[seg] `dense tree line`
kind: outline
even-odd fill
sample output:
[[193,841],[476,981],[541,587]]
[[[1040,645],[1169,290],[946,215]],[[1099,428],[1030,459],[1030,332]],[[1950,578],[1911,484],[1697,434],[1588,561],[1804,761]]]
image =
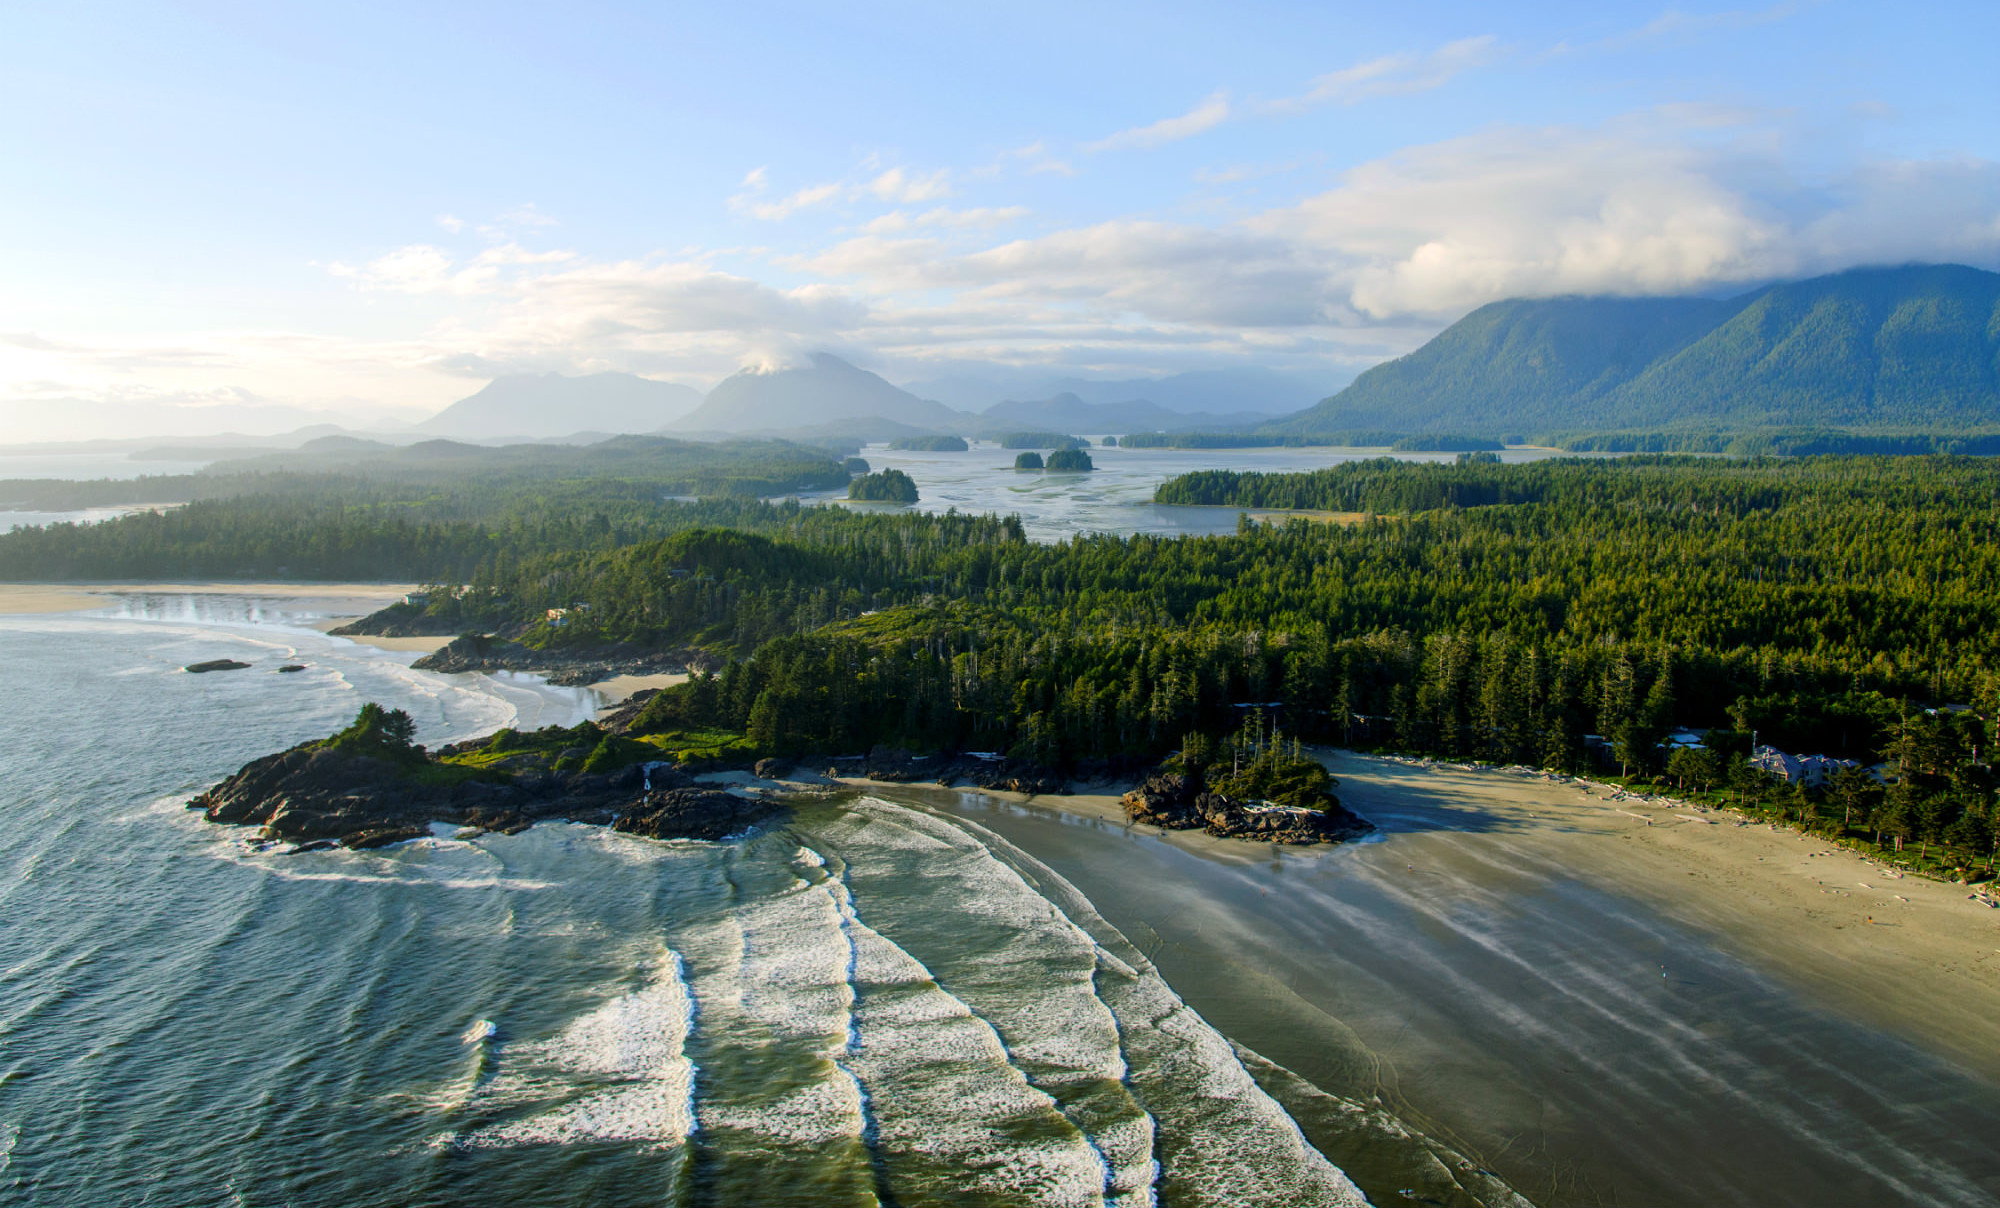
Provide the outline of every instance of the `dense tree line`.
[[[1162,497],[1372,513],[1354,525],[1247,523],[1223,537],[1086,536],[1049,545],[1029,543],[1014,519],[883,513],[739,500],[671,501],[619,483],[554,483],[506,502],[454,493],[316,508],[307,494],[205,502],[166,516],[0,536],[0,574],[15,578],[267,573],[414,577],[437,585],[426,608],[454,628],[506,629],[532,643],[701,645],[728,659],[726,670],[657,697],[655,722],[739,732],[761,750],[841,753],[883,741],[921,748],[1005,751],[1047,763],[1162,756],[1197,735],[1234,734],[1257,708],[1290,738],[1386,745],[1454,757],[1570,768],[1587,765],[1595,735],[1623,768],[1687,779],[1712,773],[1667,764],[1659,741],[1676,725],[1707,733],[1726,787],[1729,755],[1748,755],[1750,733],[1790,751],[1910,766],[1860,817],[1905,820],[1918,843],[1989,832],[1993,813],[1981,763],[2000,704],[2000,467],[1955,457],[1727,461],[1665,457],[1501,465],[1474,455],[1453,466],[1361,461],[1306,476],[1192,475],[1163,487]],[[1899,743],[1949,725],[1952,742],[1906,758]],[[559,630],[539,618],[582,603]]]

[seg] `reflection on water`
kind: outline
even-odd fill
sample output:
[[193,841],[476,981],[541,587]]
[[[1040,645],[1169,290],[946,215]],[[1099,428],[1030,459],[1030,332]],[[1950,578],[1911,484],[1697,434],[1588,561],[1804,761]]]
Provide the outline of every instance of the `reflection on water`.
[[[1088,473],[1055,473],[1013,470],[1014,451],[983,440],[964,453],[890,450],[884,445],[870,445],[861,454],[873,470],[896,468],[910,475],[920,489],[919,510],[1020,515],[1030,540],[1049,541],[1091,532],[1168,535],[1229,533],[1237,528],[1239,508],[1157,506],[1151,501],[1157,485],[1176,475],[1206,469],[1269,472],[1310,471],[1350,461],[1386,456],[1415,462],[1450,462],[1456,454],[1399,452],[1378,448],[1335,447],[1184,450],[1093,447],[1088,451],[1097,469]],[[1500,455],[1505,462],[1519,463],[1563,455],[1547,449],[1509,449]],[[813,497],[864,510],[898,510],[899,504],[849,503],[837,491]]]

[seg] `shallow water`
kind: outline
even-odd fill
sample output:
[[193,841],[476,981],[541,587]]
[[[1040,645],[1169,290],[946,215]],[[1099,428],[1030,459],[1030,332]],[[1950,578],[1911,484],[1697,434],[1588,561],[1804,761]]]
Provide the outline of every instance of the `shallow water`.
[[[1456,453],[1392,453],[1386,449],[1345,447],[1200,450],[1090,448],[1095,469],[1087,473],[1053,473],[1013,470],[1015,453],[987,440],[962,453],[893,451],[880,444],[866,447],[860,455],[876,471],[895,467],[910,475],[920,491],[919,511],[1019,514],[1030,540],[1051,541],[1082,533],[1198,535],[1234,532],[1242,508],[1163,506],[1151,502],[1157,485],[1174,476],[1201,469],[1277,472],[1313,470],[1349,461],[1388,456],[1407,461],[1453,461]],[[1535,461],[1559,454],[1543,449],[1509,449],[1499,455],[1507,462]],[[846,502],[843,491],[811,496],[864,510],[897,510],[902,505]]]

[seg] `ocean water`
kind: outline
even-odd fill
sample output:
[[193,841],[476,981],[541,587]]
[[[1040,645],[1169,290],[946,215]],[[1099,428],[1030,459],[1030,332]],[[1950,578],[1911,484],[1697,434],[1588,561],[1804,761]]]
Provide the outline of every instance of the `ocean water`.
[[[441,676],[308,629],[313,603],[161,594],[134,597],[104,614],[0,620],[0,851],[0,1201],[35,1205],[1362,1204],[1362,1195],[1253,1076],[1276,1078],[1192,1011],[1145,957],[1031,857],[935,810],[860,795],[805,804],[788,822],[728,843],[661,843],[564,823],[509,836],[438,834],[382,851],[285,855],[184,809],[186,798],[251,758],[336,728],[366,699],[410,709],[428,743],[514,725],[575,721],[600,702],[525,680]],[[253,664],[245,671],[188,676],[181,665],[225,656]]]
[[[1019,514],[1030,540],[1052,541],[1082,533],[1199,535],[1235,532],[1241,508],[1164,506],[1151,502],[1157,485],[1171,477],[1203,468],[1274,473],[1313,470],[1349,461],[1387,456],[1414,462],[1452,461],[1456,453],[1390,452],[1384,449],[1335,447],[1201,450],[1090,448],[1095,469],[1088,473],[1044,473],[1011,469],[1016,452],[987,441],[964,452],[891,451],[881,444],[866,447],[860,455],[874,470],[901,469],[915,481],[921,497],[915,508],[933,512]],[[1517,448],[1499,454],[1505,462],[1519,463],[1560,455],[1551,450]],[[811,496],[864,510],[894,510],[902,505],[846,502],[843,490]]]

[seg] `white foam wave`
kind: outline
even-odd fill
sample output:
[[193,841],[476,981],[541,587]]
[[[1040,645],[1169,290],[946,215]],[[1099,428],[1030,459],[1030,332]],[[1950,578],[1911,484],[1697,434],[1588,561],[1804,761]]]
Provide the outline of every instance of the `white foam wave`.
[[[1344,1174],[1308,1143],[1294,1120],[1254,1082],[1227,1041],[1179,998],[1145,959],[1129,947],[1070,883],[987,829],[963,819],[946,819],[886,803],[868,802],[870,812],[893,818],[967,857],[959,875],[977,876],[972,896],[982,898],[990,918],[1011,910],[1014,927],[1047,918],[1038,942],[1057,942],[1064,927],[1091,947],[1095,961],[1094,995],[1118,1025],[1127,1078],[1150,1110],[1145,1123],[1126,1119],[1093,1137],[1107,1155],[1136,1152],[1141,1136],[1174,1180],[1179,1202],[1205,1204],[1365,1205],[1367,1199]],[[1119,954],[1100,945],[1092,935],[1117,943]]]
[[670,952],[655,966],[653,979],[640,990],[615,998],[569,1023],[558,1036],[509,1049],[503,1054],[504,1069],[470,1105],[473,1111],[535,1103],[556,1096],[573,1096],[567,1102],[473,1130],[457,1142],[470,1147],[617,1141],[675,1145],[684,1141],[694,1126],[694,1068],[684,1051],[696,1017],[679,955]]

